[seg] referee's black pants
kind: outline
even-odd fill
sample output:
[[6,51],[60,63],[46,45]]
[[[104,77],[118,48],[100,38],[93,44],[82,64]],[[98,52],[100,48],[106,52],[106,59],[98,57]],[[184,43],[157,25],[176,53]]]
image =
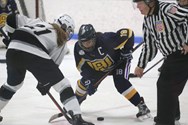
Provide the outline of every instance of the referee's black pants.
[[179,103],[178,99],[180,94],[181,94],[188,79],[188,54],[186,55],[181,54],[181,52],[179,51],[177,51],[168,56],[164,63],[164,66],[157,82],[157,121],[156,125],[175,125],[175,119],[176,113]]

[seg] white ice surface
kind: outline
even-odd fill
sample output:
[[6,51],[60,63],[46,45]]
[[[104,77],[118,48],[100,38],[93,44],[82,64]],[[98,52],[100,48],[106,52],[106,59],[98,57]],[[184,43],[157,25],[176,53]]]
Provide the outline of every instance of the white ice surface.
[[[59,112],[55,105],[53,103],[48,96],[41,96],[35,87],[36,87],[37,82],[33,76],[28,71],[27,73],[23,87],[15,94],[13,98],[8,104],[1,112],[1,115],[5,118],[1,124],[2,125],[69,125],[69,123],[62,117],[58,119],[52,123],[48,123],[49,118],[54,114]],[[135,115],[138,111],[137,107],[135,107],[118,93],[115,88],[111,77],[109,76],[103,81],[99,87],[97,92],[93,96],[89,96],[85,102],[81,106],[83,113],[83,118],[94,123],[97,125],[153,125],[153,120],[147,120],[143,122],[138,121]],[[144,98],[146,103],[150,109],[153,116],[157,115],[156,114],[156,83],[158,76],[157,68],[162,64],[159,64],[147,73],[145,74],[143,78],[134,78],[130,79],[133,85]],[[72,50],[74,45],[75,41],[70,41],[68,46],[71,51],[69,55],[65,56],[65,58],[60,68],[64,74],[71,82],[73,88],[75,89],[76,82],[80,77],[79,73],[75,67],[74,59]],[[188,88],[186,84],[184,91],[180,97],[181,107],[181,118],[180,122],[184,125],[188,125],[188,107],[187,109],[188,101]],[[6,80],[6,64],[0,64],[0,80],[1,86]],[[141,48],[134,52],[131,71],[135,68],[139,53]],[[52,88],[51,92],[58,102],[61,104],[59,101],[59,96]],[[162,57],[160,54],[152,62],[148,64],[148,68],[149,67],[158,60]],[[97,117],[101,117],[100,116],[104,117],[104,121],[97,121]]]
[[[76,27],[75,32],[77,32],[79,27],[82,23],[90,23],[94,25],[97,31],[115,31],[120,28],[125,27],[132,28],[137,36],[142,34],[141,27],[142,21],[142,17],[138,11],[133,9],[132,5],[131,0],[44,0],[44,2],[47,20],[53,21],[54,16],[55,17],[61,13],[66,13],[71,15],[75,19]],[[54,114],[59,112],[57,108],[53,103],[48,96],[41,96],[36,88],[37,82],[33,76],[27,71],[25,82],[22,88],[15,94],[13,98],[8,104],[1,112],[1,114],[4,118],[0,125],[70,125],[63,117],[58,119],[52,123],[48,123],[49,118]],[[115,88],[111,77],[107,77],[100,85],[97,92],[92,96],[88,97],[86,101],[80,106],[82,110],[84,119],[85,119],[94,123],[97,125],[153,125],[153,121],[149,120],[142,122],[138,121],[135,116],[138,110],[137,107],[135,107],[118,93]],[[160,63],[154,68],[146,74],[145,74],[143,78],[138,78],[130,79],[133,85],[144,98],[146,103],[150,109],[153,116],[157,115],[156,114],[156,82],[158,77],[158,73],[157,68],[162,64]],[[68,44],[71,53],[65,57],[64,61],[60,67],[65,76],[70,80],[73,88],[75,89],[76,82],[80,77],[80,76],[75,66],[73,54],[73,48],[75,41],[71,40]],[[186,85],[184,91],[180,97],[181,109],[181,118],[180,122],[184,125],[188,125],[188,85]],[[7,75],[6,74],[6,65],[0,63],[0,85],[6,82]],[[138,60],[138,56],[141,48],[133,53],[134,58],[132,62],[131,72],[133,72]],[[159,54],[152,62],[148,64],[147,69],[157,61],[163,57]],[[61,104],[59,101],[59,95],[52,89],[51,92],[58,102]],[[97,117],[101,116],[104,117],[104,121],[97,121]],[[5,52],[0,51],[0,56],[4,56],[1,54]]]

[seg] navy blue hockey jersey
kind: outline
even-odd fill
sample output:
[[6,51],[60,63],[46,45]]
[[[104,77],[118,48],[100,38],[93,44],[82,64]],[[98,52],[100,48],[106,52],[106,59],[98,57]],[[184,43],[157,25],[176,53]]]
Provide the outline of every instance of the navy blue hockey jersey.
[[134,41],[134,34],[132,30],[128,29],[121,29],[116,32],[117,33],[113,32],[97,33],[96,36],[96,44],[95,49],[91,52],[87,52],[82,49],[79,45],[78,42],[75,44],[74,50],[74,54],[77,68],[81,73],[82,76],[88,75],[90,71],[93,70],[97,72],[107,72],[111,70],[115,64],[119,61],[120,57],[120,49],[131,50],[133,49]]

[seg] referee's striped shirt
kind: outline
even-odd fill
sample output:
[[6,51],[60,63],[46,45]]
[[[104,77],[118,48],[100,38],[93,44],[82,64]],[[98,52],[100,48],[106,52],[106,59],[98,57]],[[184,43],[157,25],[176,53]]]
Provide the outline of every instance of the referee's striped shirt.
[[152,15],[144,17],[143,30],[143,37],[144,43],[141,54],[139,58],[138,65],[138,67],[145,68],[148,62],[152,60],[156,55],[158,50],[158,48],[163,55],[163,56],[167,56],[173,52],[178,51],[176,50],[181,50],[183,45],[186,41],[187,27],[188,23],[187,18],[188,20],[188,10],[183,8],[181,8],[174,3],[169,3],[161,2],[159,1],[155,8],[154,12]]

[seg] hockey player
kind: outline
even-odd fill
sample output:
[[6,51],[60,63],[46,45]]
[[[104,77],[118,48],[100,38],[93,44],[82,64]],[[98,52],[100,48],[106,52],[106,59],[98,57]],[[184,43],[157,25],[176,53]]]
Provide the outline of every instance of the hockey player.
[[[65,108],[68,112],[71,111],[73,112],[72,120],[73,118],[73,125],[94,125],[91,123],[87,122],[82,119],[80,107],[78,101],[75,96],[72,88],[67,78],[64,77],[64,76],[58,67],[63,59],[65,53],[64,50],[64,46],[67,41],[70,40],[73,34],[75,26],[73,20],[70,16],[65,14],[57,18],[53,23],[49,23],[41,21],[36,21],[36,23],[28,23],[22,27],[18,27],[13,33],[11,39],[6,55],[7,71],[7,82],[1,86],[0,91],[0,110],[2,111],[6,104],[11,100],[13,96],[21,87],[23,83],[25,77],[26,71],[30,71],[38,81],[37,89],[41,92],[42,95],[46,95],[52,86],[60,95],[60,99]],[[14,30],[17,23],[17,18],[21,18],[18,20],[21,20],[22,16],[13,16],[12,21],[7,20],[7,25],[9,25],[9,28]],[[10,17],[6,19],[11,19]]]
[[[0,0],[0,25],[1,31],[0,29],[0,34],[2,41],[6,46],[6,41],[7,43],[6,39],[4,39],[2,38],[3,34],[4,33],[1,33],[3,30],[2,28],[4,27],[6,20],[7,16],[12,13],[19,13],[18,10],[16,2],[13,0]],[[4,46],[2,43],[3,46],[1,47],[5,47]]]
[[74,53],[77,69],[79,70],[82,77],[80,80],[78,80],[75,94],[80,104],[85,100],[87,95],[93,95],[96,91],[98,87],[98,81],[103,82],[100,80],[108,71],[109,73],[120,60],[123,62],[119,66],[112,71],[111,74],[113,78],[116,89],[121,94],[127,99],[135,106],[137,106],[139,111],[136,115],[139,118],[143,118],[140,116],[147,116],[150,112],[144,101],[143,97],[141,97],[137,91],[132,85],[128,79],[130,67],[130,65],[132,58],[132,51],[134,43],[134,32],[130,29],[119,29],[116,33],[112,32],[100,33],[96,32],[94,28],[91,24],[85,24],[80,27],[78,35],[78,40],[75,45],[74,49]]
[[166,59],[165,60],[160,74],[156,84],[157,86],[157,113],[156,125],[176,125],[176,118],[180,117],[179,108],[179,97],[183,91],[188,79],[188,50],[187,31],[188,21],[187,23],[188,11],[174,3],[164,2],[157,0],[133,0],[142,15],[144,15],[143,28],[143,37],[144,45],[140,54],[137,66],[134,72],[138,77],[143,77],[143,72],[149,61],[153,60],[157,54],[158,49]]

